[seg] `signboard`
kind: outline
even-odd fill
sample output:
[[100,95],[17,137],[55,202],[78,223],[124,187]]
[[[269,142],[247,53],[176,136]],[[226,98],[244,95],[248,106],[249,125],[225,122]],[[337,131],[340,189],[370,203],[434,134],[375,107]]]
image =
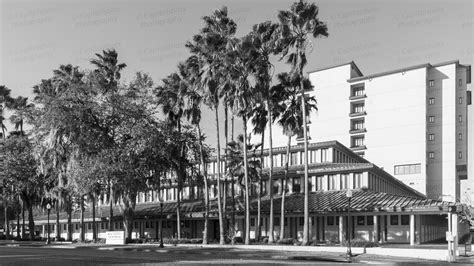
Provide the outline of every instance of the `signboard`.
[[122,245],[125,244],[125,236],[124,231],[107,231],[106,234],[106,244],[118,244]]
[[446,231],[446,241],[454,241],[454,236],[450,231]]

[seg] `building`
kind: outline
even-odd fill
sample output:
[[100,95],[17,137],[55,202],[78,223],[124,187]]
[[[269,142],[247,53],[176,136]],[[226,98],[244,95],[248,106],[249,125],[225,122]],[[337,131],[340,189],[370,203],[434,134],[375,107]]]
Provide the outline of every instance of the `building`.
[[[458,222],[457,216],[465,212],[464,206],[458,203],[427,199],[419,192],[395,178],[382,169],[357,154],[337,141],[312,143],[309,145],[310,179],[310,239],[319,242],[341,242],[348,238],[385,243],[425,243],[445,240],[445,233],[448,229],[448,217],[454,221],[452,229],[460,240],[469,234],[469,224],[465,222]],[[176,237],[176,189],[173,183],[157,191],[150,190],[139,194],[134,217],[133,238],[142,238],[157,239],[162,228],[164,238]],[[285,202],[285,238],[301,239],[304,221],[303,216],[303,197],[301,193],[304,175],[302,161],[303,145],[293,145],[290,151],[287,195]],[[201,238],[203,230],[203,205],[201,193],[195,193],[200,188],[189,182],[183,192],[181,227],[183,238]],[[275,223],[274,234],[278,239],[280,232],[280,211],[282,199],[282,179],[285,175],[286,147],[274,148],[273,154],[275,164],[272,188],[274,192]],[[101,202],[97,209],[98,235],[103,238],[107,230],[123,230],[122,214],[118,205],[114,206],[113,228],[108,228],[109,209],[107,202]],[[208,236],[210,240],[219,238],[216,195],[213,191],[216,183],[215,173],[216,165],[214,160],[208,165],[211,188],[211,215]],[[242,189],[236,189],[235,206],[238,230],[237,236],[244,237],[244,205]],[[262,198],[262,223],[261,236],[268,236],[270,232],[269,225],[269,199],[267,187]],[[256,238],[257,200],[254,193],[251,198],[250,239]],[[44,236],[47,234],[46,212],[44,210],[35,217],[37,232]],[[80,209],[73,213],[71,230],[74,238],[78,238],[80,231]],[[92,223],[90,205],[86,212],[84,231],[88,239],[92,238]],[[67,224],[66,213],[60,213],[60,228],[62,237],[66,236]],[[264,171],[268,171],[268,150],[264,150]],[[351,207],[345,194],[348,190],[353,191]],[[54,237],[57,228],[52,224],[51,231]],[[51,213],[51,222],[55,221],[56,217],[55,213]],[[227,207],[235,203],[229,197]],[[265,183],[269,185],[268,178]]]
[[[468,87],[471,82],[471,67],[454,61],[437,64],[423,64],[370,75],[363,75],[354,62],[313,71],[308,73],[309,78],[315,89],[307,94],[317,97],[318,111],[311,114],[308,125],[310,142],[336,140],[348,147],[357,154],[376,164],[405,184],[430,198],[458,202],[463,194],[460,190],[460,182],[467,179],[468,151],[468,122],[467,111],[472,102],[471,92]],[[281,130],[273,130],[273,146],[284,146],[287,141]],[[299,135],[292,141],[302,141]]]

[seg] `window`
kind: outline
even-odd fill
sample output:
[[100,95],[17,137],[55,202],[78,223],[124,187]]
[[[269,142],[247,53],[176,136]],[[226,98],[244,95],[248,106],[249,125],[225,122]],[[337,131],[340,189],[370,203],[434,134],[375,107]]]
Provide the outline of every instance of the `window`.
[[149,228],[149,222],[147,220],[145,223],[145,228]]
[[365,216],[357,216],[357,225],[365,225]]
[[462,115],[459,115],[458,118],[459,123],[462,123],[463,121]]
[[349,178],[349,174],[341,174],[340,178],[341,182],[341,189],[347,189],[351,187],[349,187],[350,185]]
[[352,140],[353,144],[352,142],[352,147],[360,147],[364,146],[364,136],[359,136],[357,137],[353,137]]
[[435,99],[433,98],[429,98],[429,103],[428,101],[429,105],[434,105],[435,101]]
[[354,187],[352,188],[361,188],[362,186],[362,173],[354,173]]
[[135,229],[139,228],[138,222],[135,221],[134,224],[134,228],[137,228]]
[[120,228],[121,229],[123,229],[123,222],[119,222]]
[[[92,228],[92,223],[88,223],[88,230],[91,230]],[[53,228],[53,230],[54,230],[54,229]]]
[[318,176],[316,177],[317,185],[317,190],[323,190],[325,188],[323,184],[323,182],[324,176]]
[[357,88],[353,88],[353,92],[352,96],[363,96],[364,94],[364,87],[355,87]]
[[329,185],[328,190],[333,190],[337,189],[336,186],[336,177],[338,176],[334,175],[328,175],[328,183],[329,181],[328,185],[328,187]]
[[284,222],[284,226],[288,226],[288,218],[285,217]]
[[458,136],[458,140],[460,140],[461,142],[462,138],[462,133],[459,133]]
[[435,157],[435,156],[434,152],[430,152],[429,151],[428,156],[430,159],[434,159]]
[[321,162],[327,162],[328,160],[328,149],[321,149]]
[[101,224],[101,229],[104,229],[104,225],[105,226],[103,222]]
[[334,224],[334,216],[328,216],[327,219],[327,225],[329,226],[333,226]]
[[401,215],[401,225],[409,225],[409,215]]
[[430,142],[431,141],[434,141],[435,139],[435,134],[429,134],[428,138]]
[[407,164],[405,165],[398,165],[394,166],[394,174],[397,175],[420,174],[418,173],[421,173],[421,164]]
[[298,156],[298,153],[296,152],[292,153],[291,154],[291,158],[290,165],[295,165],[300,164]]
[[294,178],[293,181],[293,192],[295,193],[299,193],[301,190],[301,179],[299,178]]
[[353,120],[352,123],[352,130],[361,130],[365,128],[364,119],[359,119],[357,120]]
[[63,226],[63,230],[67,230],[67,224],[64,224]]
[[374,216],[367,216],[367,225],[374,225]]
[[398,219],[398,215],[390,215],[390,224],[393,225],[398,225],[399,223]]
[[360,104],[354,104],[353,107],[353,113],[363,113],[364,111],[364,104],[362,103],[358,103]]
[[434,87],[434,80],[429,80],[429,87]]
[[184,222],[184,226],[185,228],[189,228],[190,226],[190,221],[189,220],[185,220]]
[[458,157],[460,160],[463,156],[461,151],[459,152],[458,153]]
[[250,226],[255,226],[255,218],[251,218],[250,221]]
[[339,216],[335,216],[335,223],[337,227],[339,224]]
[[163,219],[162,224],[162,228],[166,228],[167,226],[167,221],[164,221]]
[[273,194],[278,194],[279,189],[279,185],[278,181],[274,181],[273,184]]
[[435,117],[433,116],[429,116],[428,119],[429,124],[430,123],[434,123],[435,121]]
[[279,226],[280,226],[280,218],[279,217],[275,217],[274,220],[274,225]]
[[153,222],[150,222],[150,228],[154,228],[154,226],[155,222],[151,221]]
[[463,103],[463,97],[459,97],[458,99],[458,103],[461,104]]
[[78,230],[79,228],[79,224],[77,222],[75,225],[75,230]]
[[108,222],[105,222],[105,229],[108,230],[109,229],[109,225]]
[[299,217],[299,225],[302,226],[304,225],[304,217]]
[[461,86],[463,85],[462,80],[463,79],[459,79],[458,81],[458,85]]

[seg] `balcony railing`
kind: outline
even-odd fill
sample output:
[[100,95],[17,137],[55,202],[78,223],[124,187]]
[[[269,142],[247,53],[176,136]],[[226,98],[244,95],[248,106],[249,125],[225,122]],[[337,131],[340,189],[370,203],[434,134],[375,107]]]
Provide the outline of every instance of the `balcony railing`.
[[362,146],[351,146],[351,148],[353,151],[364,150],[368,148],[364,145],[360,145]]
[[348,115],[351,117],[355,117],[362,116],[367,114],[366,111],[361,111],[363,112],[353,112]]
[[351,134],[353,134],[364,133],[368,131],[364,128],[360,129],[350,129],[349,132]]
[[355,100],[362,99],[368,97],[364,94],[362,95],[353,95],[348,98],[351,100]]

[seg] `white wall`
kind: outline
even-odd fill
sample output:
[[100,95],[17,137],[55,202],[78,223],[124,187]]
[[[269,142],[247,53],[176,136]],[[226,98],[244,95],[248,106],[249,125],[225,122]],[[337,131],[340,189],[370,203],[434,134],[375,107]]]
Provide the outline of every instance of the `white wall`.
[[[406,184],[422,193],[426,193],[425,173],[426,153],[426,111],[425,107],[426,95],[426,67],[401,73],[397,73],[374,78],[365,82],[365,89],[367,97],[365,101],[365,109],[367,113],[365,120],[366,127],[365,142],[367,149],[365,153],[367,159],[380,167]],[[402,175],[394,175],[394,165],[415,164],[418,163],[422,165],[420,174]]]

